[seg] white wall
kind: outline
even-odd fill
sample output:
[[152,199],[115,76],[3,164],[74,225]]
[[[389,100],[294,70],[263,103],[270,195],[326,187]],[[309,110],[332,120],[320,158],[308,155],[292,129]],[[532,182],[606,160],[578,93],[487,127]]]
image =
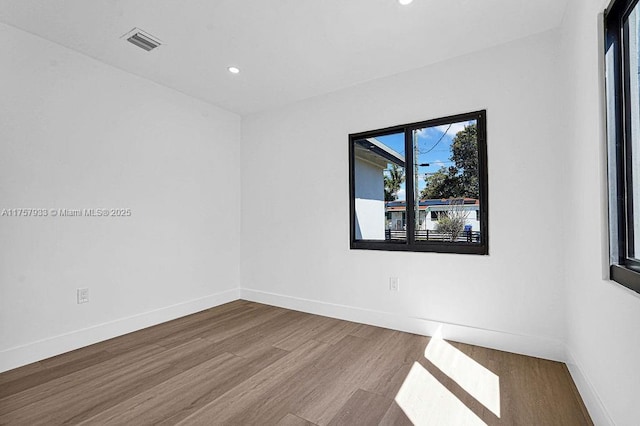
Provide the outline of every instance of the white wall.
[[[319,97],[243,119],[242,289],[242,297],[421,332],[420,318],[474,327],[477,333],[448,336],[469,341],[485,333],[478,343],[558,359],[563,358],[564,314],[562,222],[556,218],[538,222],[539,210],[522,206],[561,204],[565,198],[563,148],[558,134],[561,127],[557,46],[558,32],[552,31],[513,43]],[[380,252],[349,249],[348,134],[487,108],[488,126],[490,256],[423,253]],[[392,276],[400,278],[400,293],[389,293],[389,280]],[[433,323],[425,322],[423,331],[429,332]],[[250,205],[269,206],[258,211]],[[539,223],[534,227],[526,227],[523,223]],[[311,202],[314,209],[304,208]]]
[[[0,25],[0,94],[0,208],[132,208],[132,217],[118,218],[61,217],[53,218],[0,217],[0,371],[238,298],[239,280],[239,184],[239,159],[240,117],[121,71],[11,27]],[[76,305],[77,287],[90,288],[90,303]]]
[[569,186],[567,203],[569,215],[565,218],[566,228],[566,260],[567,338],[569,366],[596,424],[637,425],[640,421],[640,406],[637,401],[640,390],[640,328],[640,295],[606,279],[608,252],[607,243],[606,144],[604,138],[604,127],[602,57],[602,14],[607,2],[600,0],[575,0],[570,3],[562,29],[564,65],[567,95],[565,130],[569,150],[567,175]]
[[354,162],[355,198],[355,203],[356,239],[385,240],[385,215],[384,192],[384,182],[383,169],[367,161],[355,157]]

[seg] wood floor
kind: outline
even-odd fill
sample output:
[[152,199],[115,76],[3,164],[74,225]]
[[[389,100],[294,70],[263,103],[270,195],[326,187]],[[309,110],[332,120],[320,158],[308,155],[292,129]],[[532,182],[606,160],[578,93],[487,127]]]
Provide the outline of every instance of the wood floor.
[[400,425],[421,424],[444,425],[472,424],[503,425],[592,425],[564,364],[307,314],[245,301],[231,303],[0,374],[0,424],[15,425],[97,424],[308,425]]

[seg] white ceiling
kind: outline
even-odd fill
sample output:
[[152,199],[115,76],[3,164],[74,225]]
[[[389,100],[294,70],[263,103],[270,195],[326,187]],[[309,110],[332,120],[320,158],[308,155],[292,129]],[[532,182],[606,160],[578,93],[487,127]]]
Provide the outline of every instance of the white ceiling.
[[[366,81],[402,72],[557,27],[562,19],[567,0],[415,0],[410,6],[400,6],[396,0],[0,0],[0,21],[38,35],[122,69],[243,115],[333,91]],[[151,52],[146,52],[119,38],[135,26],[161,39],[166,44]],[[242,71],[237,76],[227,72],[228,65],[237,65]]]

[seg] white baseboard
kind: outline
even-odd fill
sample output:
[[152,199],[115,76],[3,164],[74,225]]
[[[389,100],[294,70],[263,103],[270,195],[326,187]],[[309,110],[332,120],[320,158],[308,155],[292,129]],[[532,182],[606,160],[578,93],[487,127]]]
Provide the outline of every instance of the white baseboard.
[[412,317],[342,305],[335,304],[242,288],[239,293],[242,299],[325,316],[428,336],[432,336],[438,333],[445,339],[515,353],[557,361],[565,362],[565,346],[561,341],[549,338],[523,335],[438,321],[434,319]]
[[226,291],[147,312],[74,331],[5,350],[0,351],[0,372],[2,372],[96,343],[188,315],[239,299],[239,288]]
[[577,361],[573,356],[570,349],[566,347],[566,364],[592,420],[595,425],[614,426],[615,424],[607,411],[598,394],[591,382],[585,374]]

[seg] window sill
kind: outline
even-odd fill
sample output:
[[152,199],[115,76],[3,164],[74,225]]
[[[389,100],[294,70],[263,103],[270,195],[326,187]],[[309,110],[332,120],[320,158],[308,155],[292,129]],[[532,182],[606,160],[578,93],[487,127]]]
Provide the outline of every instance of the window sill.
[[610,265],[610,279],[640,294],[640,272],[638,272],[628,268],[623,265]]
[[453,244],[439,243],[428,243],[408,244],[405,242],[387,242],[363,240],[351,241],[350,249],[355,249],[393,251],[418,252],[426,252],[447,253],[481,255],[488,255],[488,249],[486,244],[458,243]]

